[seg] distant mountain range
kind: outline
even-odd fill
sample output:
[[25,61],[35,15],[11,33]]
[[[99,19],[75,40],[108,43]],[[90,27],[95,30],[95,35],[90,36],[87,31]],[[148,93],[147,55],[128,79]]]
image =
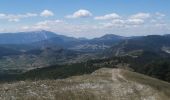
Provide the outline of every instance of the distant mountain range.
[[120,36],[112,34],[107,34],[101,37],[92,39],[81,38],[67,37],[69,36],[60,35],[56,33],[48,31],[42,30],[40,31],[36,31],[26,32],[10,33],[1,33],[0,36],[0,44],[25,44],[41,41],[45,40],[49,40],[55,38],[61,41],[67,42],[74,41],[74,42],[77,41],[84,41],[89,42],[91,41],[98,42],[111,40],[109,41],[117,41],[121,39],[125,39],[124,38],[123,36]]
[[57,36],[57,35],[51,32],[43,31],[33,31],[31,32],[27,32],[11,33],[1,33],[0,36],[0,44],[26,44],[40,41],[52,38]]
[[165,55],[170,54],[170,36],[168,35],[151,35],[147,36],[142,36],[134,38],[126,39],[115,45],[110,48],[109,49],[108,51],[114,55],[118,56],[123,55],[131,54],[134,53],[132,54],[139,52],[137,53],[144,51],[148,51],[157,53],[161,54],[165,53],[167,54]]
[[[82,51],[86,50],[87,51],[91,51],[102,50],[108,48],[114,44],[126,38],[124,37],[111,34],[108,34],[98,38],[90,39],[82,38],[84,39],[78,38],[70,37],[62,35],[59,35],[55,33],[43,30],[41,31],[24,32],[14,33],[1,33],[0,36],[0,45],[6,45],[4,46],[10,45],[9,47],[13,45],[17,46],[23,49],[35,47],[43,48],[44,47],[58,47],[75,50]],[[28,46],[23,46],[26,45]]]
[[158,51],[167,49],[170,45],[170,36],[169,34],[163,35],[151,35],[145,36],[129,37],[125,37],[112,34],[107,34],[101,37],[97,38],[90,39],[82,38],[84,39],[78,38],[70,37],[62,35],[57,35],[59,34],[52,32],[43,30],[41,31],[24,32],[14,33],[1,33],[0,36],[0,46],[3,47],[17,47],[18,45],[18,48],[23,46],[24,49],[24,45],[29,46],[39,47],[44,47],[57,46],[61,48],[63,48],[75,50],[87,50],[87,49],[96,51],[94,50],[106,49],[112,47],[113,49],[122,48],[126,51],[137,50],[141,49]]
[[82,38],[84,39],[78,38],[70,37],[62,35],[59,35],[53,32],[43,30],[41,31],[24,32],[14,33],[1,33],[0,36],[0,47],[4,49],[8,49],[6,51],[13,50],[12,52],[16,53],[16,54],[21,51],[25,51],[35,49],[52,48],[61,49],[59,48],[67,49],[75,51],[88,52],[103,52],[107,54],[108,53],[112,55],[122,55],[144,51],[148,51],[170,53],[170,36],[169,34],[163,35],[151,35],[145,36],[129,37],[125,37],[112,34],[107,34],[101,37],[90,39]]
[[96,38],[92,39],[68,37],[69,36],[59,35],[55,33],[43,30],[41,31],[26,32],[14,33],[8,33],[0,34],[0,58],[1,64],[0,71],[4,72],[4,70],[14,70],[19,69],[23,70],[23,71],[32,69],[37,68],[49,66],[55,64],[71,63],[84,62],[91,59],[100,58],[104,58],[116,56],[128,56],[137,57],[143,54],[151,54],[148,56],[143,58],[151,57],[155,54],[157,58],[158,57],[170,56],[170,35],[153,35],[145,36],[129,37],[125,37],[112,34],[107,34],[101,37]]

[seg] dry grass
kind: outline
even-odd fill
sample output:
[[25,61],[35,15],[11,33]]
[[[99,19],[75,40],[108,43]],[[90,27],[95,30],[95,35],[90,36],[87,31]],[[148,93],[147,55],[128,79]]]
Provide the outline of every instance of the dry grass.
[[[91,74],[92,75],[74,76],[66,79],[60,80],[52,80],[34,81],[36,82],[30,81],[22,81],[9,84],[5,83],[6,84],[0,84],[0,100],[168,100],[167,92],[168,93],[170,93],[169,91],[165,92],[163,92],[167,90],[164,87],[165,83],[160,82],[159,88],[164,88],[160,91],[152,86],[152,79],[149,84],[143,84],[145,83],[139,81],[142,76],[140,74],[136,76],[136,73],[131,73],[131,72],[114,69],[105,69],[105,68],[97,71]],[[136,82],[132,76],[133,76],[140,78]],[[169,83],[165,85],[169,86]],[[129,75],[128,77],[128,73],[130,73]],[[113,76],[114,74],[114,78],[113,80]]]

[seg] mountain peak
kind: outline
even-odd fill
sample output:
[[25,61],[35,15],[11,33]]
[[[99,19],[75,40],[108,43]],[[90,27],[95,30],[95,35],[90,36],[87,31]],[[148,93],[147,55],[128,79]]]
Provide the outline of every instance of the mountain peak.
[[47,34],[51,33],[49,34],[53,33],[51,34],[57,34],[55,33],[50,31],[44,30],[36,30],[34,31],[21,32],[18,33],[30,33],[32,34],[37,33],[39,34],[44,33],[49,33]]
[[113,34],[107,34],[101,37],[95,39],[107,40],[118,39],[123,39],[125,37]]
[[106,38],[109,37],[123,37],[118,35],[112,34],[106,34],[103,36],[101,36]]
[[38,32],[49,33],[55,33],[50,31],[44,30],[38,30],[33,32]]
[[22,32],[12,33],[8,33],[0,34],[0,44],[24,44],[36,42],[52,38],[58,37],[58,35],[52,32],[44,30],[38,30],[38,31]]

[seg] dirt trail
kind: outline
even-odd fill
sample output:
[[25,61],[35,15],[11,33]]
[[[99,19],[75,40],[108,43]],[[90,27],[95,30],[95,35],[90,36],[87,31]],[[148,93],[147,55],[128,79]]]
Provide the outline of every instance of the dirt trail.
[[121,74],[121,69],[113,69],[112,72],[112,79],[113,81],[117,81],[122,80],[127,81]]

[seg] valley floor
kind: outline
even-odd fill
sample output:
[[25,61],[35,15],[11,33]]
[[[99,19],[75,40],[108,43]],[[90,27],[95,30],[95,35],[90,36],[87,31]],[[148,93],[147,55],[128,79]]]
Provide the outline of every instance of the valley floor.
[[145,76],[137,73],[124,70],[120,69],[115,69],[103,68],[96,71],[89,75],[75,76],[66,79],[58,80],[50,80],[28,81],[23,81],[10,83],[6,83],[0,84],[0,100],[169,100],[170,96],[170,84],[162,81]]

